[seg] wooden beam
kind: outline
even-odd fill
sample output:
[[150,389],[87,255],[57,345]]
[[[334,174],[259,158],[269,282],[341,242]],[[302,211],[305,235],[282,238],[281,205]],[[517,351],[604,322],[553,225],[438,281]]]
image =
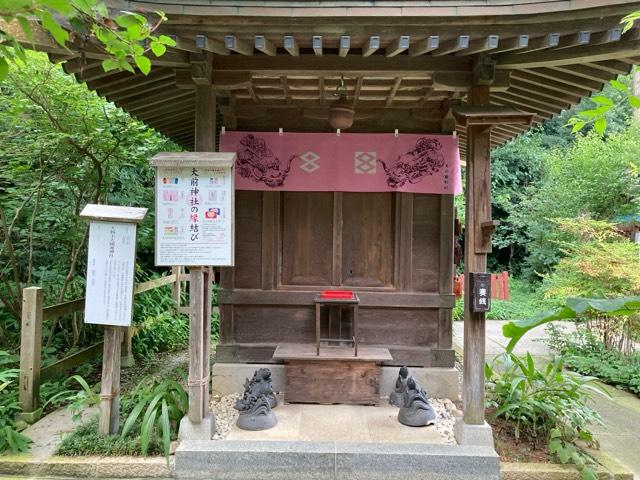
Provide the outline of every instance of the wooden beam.
[[275,56],[277,53],[277,49],[274,43],[269,40],[263,35],[256,35],[254,38],[254,45],[255,49],[269,56]]
[[563,66],[551,67],[552,70],[578,76],[586,79],[598,82],[606,82],[616,77],[616,75],[590,66],[576,65]]
[[436,71],[443,72],[470,72],[472,68],[472,57],[436,58],[426,55],[415,57],[404,55],[388,58],[377,55],[369,57],[348,56],[350,57],[304,55],[297,58],[281,55],[274,57],[257,56],[249,57],[232,56],[216,58],[215,72],[251,72],[255,75],[278,77],[286,70],[297,76],[319,76],[334,77],[343,74],[348,77],[383,75],[393,76],[401,71],[404,76],[412,76],[423,77]]
[[491,97],[510,105],[523,109],[523,110],[537,113],[542,112],[552,115],[559,113],[562,109],[552,106],[527,99],[525,100],[510,94],[502,92],[492,92]]
[[120,102],[126,99],[137,96],[141,94],[148,95],[150,92],[154,92],[158,90],[172,90],[175,85],[175,81],[173,77],[169,79],[146,83],[141,86],[135,86],[134,89],[114,94],[107,94],[104,92],[98,92],[109,101],[114,102]]
[[[490,128],[484,126],[473,126],[468,129],[468,149],[466,175],[465,251],[464,324],[463,396],[464,423],[470,425],[484,425],[485,417],[485,379],[484,374],[485,352],[485,314],[472,312],[470,272],[487,272],[487,254],[481,247],[482,241],[479,226],[483,221],[490,220],[491,214],[490,150],[491,146]],[[489,86],[473,87],[470,93],[470,104],[474,106],[489,105]]]
[[[432,87],[434,91],[451,91],[466,92],[473,83],[473,74],[467,73],[435,72],[433,75],[433,82]],[[510,72],[496,72],[495,78],[491,85],[492,91],[507,90],[510,85]]]
[[380,36],[371,36],[363,47],[362,52],[363,57],[367,57],[371,55],[380,48]]
[[571,47],[581,46],[589,44],[591,35],[590,31],[583,30],[583,31],[576,32],[566,36],[562,36],[555,50]]
[[363,77],[358,75],[357,79],[356,84],[354,91],[353,105],[355,105],[358,101],[359,100],[363,84]]
[[98,90],[101,95],[111,95],[119,93],[157,82],[169,79],[175,79],[175,74],[173,70],[169,69],[157,69],[150,72],[149,76],[138,75],[134,76],[127,72],[123,74],[115,74],[105,80],[92,82],[90,86],[91,89]]
[[173,35],[168,35],[175,41],[176,45],[173,47],[169,47],[188,52],[196,53],[201,50],[197,47],[194,39]]
[[445,55],[459,51],[468,48],[470,43],[470,37],[467,35],[461,35],[457,37],[440,43],[439,48],[433,51],[430,55],[436,56],[440,56]]
[[312,45],[314,52],[315,56],[322,56],[323,52],[323,37],[319,35],[314,35],[312,38]]
[[525,34],[521,34],[511,38],[503,39],[501,37],[499,44],[497,48],[493,49],[491,53],[494,54],[510,51],[526,49],[529,45],[529,35]]
[[386,106],[388,107],[392,105],[395,96],[400,86],[402,81],[402,77],[396,77],[396,78],[387,98],[386,102]]
[[118,102],[119,106],[128,111],[137,109],[138,108],[147,108],[151,106],[175,101],[186,96],[191,96],[194,94],[190,91],[176,90],[170,93],[164,92],[150,96],[142,94],[138,100],[130,100],[122,102]]
[[27,287],[22,290],[21,327],[20,358],[19,393],[19,403],[24,413],[34,413],[39,407],[39,397],[41,362],[43,309],[43,290],[39,287]]
[[193,91],[188,91],[182,99],[172,99],[171,102],[158,105],[133,109],[127,109],[131,114],[142,117],[148,115],[165,112],[170,112],[177,108],[181,108],[185,106],[193,105],[195,97]]
[[292,56],[296,57],[300,56],[298,43],[294,37],[289,35],[285,35],[283,39],[284,49]]
[[345,57],[347,56],[350,49],[351,43],[351,37],[349,36],[341,36],[339,40],[339,56],[341,57]]
[[385,57],[393,57],[403,52],[409,48],[410,44],[410,36],[406,35],[402,35],[397,38],[388,45],[385,49]]
[[202,50],[217,54],[218,55],[229,55],[230,51],[226,48],[223,42],[209,38],[208,36],[200,34],[195,35],[195,46],[200,50]]
[[581,100],[581,96],[577,94],[562,93],[552,89],[528,83],[512,78],[510,87],[507,92],[519,92],[524,95],[526,93],[533,91],[550,99],[557,101],[575,104]]
[[560,106],[564,108],[570,108],[573,104],[578,102],[574,102],[568,101],[565,97],[565,100],[559,100],[557,95],[549,96],[541,93],[537,90],[533,91],[519,89],[512,86],[506,93],[514,96],[524,100],[532,100],[543,103],[551,103],[555,105]]
[[410,46],[409,51],[409,56],[417,56],[422,55],[437,49],[439,46],[439,36],[435,35],[432,35],[415,43]]
[[459,51],[455,53],[456,56],[469,55],[483,52],[492,50],[498,47],[499,39],[499,35],[489,35],[485,38],[477,39],[470,42],[468,48]]
[[592,34],[590,44],[596,45],[604,43],[615,42],[622,40],[622,27],[615,27],[608,30]]
[[533,38],[529,40],[527,48],[521,50],[517,53],[527,53],[546,49],[550,48],[557,47],[560,41],[560,33],[549,33],[542,37]]
[[514,69],[544,67],[548,67],[572,64],[581,64],[589,62],[597,62],[637,55],[640,50],[640,40],[635,40],[631,41],[623,41],[598,45],[585,46],[565,48],[558,50],[520,54],[514,53],[498,54],[498,62],[495,68],[504,69]]
[[287,82],[287,77],[285,76],[281,76],[280,78],[282,86],[283,91],[284,99],[287,104],[291,103],[291,98],[289,95],[289,88]]
[[[629,73],[630,69],[630,65],[624,61],[614,60],[606,60],[608,61],[592,62],[583,64],[588,66],[618,75],[625,75]],[[632,62],[637,64],[639,62]]]
[[511,72],[511,80],[518,80],[519,83],[524,83],[528,85],[528,88],[536,89],[542,87],[557,91],[558,92],[573,95],[577,95],[581,97],[590,95],[591,90],[584,88],[577,88],[562,82],[556,81],[536,74],[534,70],[530,71],[529,70],[521,71],[515,70]]
[[318,82],[319,97],[319,101],[320,105],[324,105],[325,101],[325,81],[324,77],[319,77]]
[[555,71],[549,68],[537,68],[539,69],[531,70],[527,69],[527,71],[548,79],[561,82],[583,90],[587,90],[593,92],[599,92],[602,88],[604,81],[596,82],[573,75]]
[[224,39],[224,43],[225,47],[229,50],[234,51],[242,55],[249,56],[253,56],[254,52],[254,49],[252,44],[245,40],[240,39],[233,35],[225,35]]

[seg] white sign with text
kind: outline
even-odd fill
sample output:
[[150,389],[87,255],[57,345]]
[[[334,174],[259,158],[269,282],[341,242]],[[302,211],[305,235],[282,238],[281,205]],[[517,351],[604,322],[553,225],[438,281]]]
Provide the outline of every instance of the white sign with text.
[[85,308],[85,323],[119,326],[127,326],[131,325],[136,245],[136,225],[132,223],[125,223],[102,221],[91,221],[89,234]]

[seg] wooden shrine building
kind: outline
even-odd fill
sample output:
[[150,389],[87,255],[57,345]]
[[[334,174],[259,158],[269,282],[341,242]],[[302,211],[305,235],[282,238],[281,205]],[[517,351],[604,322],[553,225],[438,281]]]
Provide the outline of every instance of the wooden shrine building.
[[[526,0],[336,1],[106,0],[113,10],[164,11],[170,19],[159,30],[176,38],[176,47],[154,60],[150,75],[103,71],[101,61],[105,56],[96,45],[70,41],[70,52],[60,48],[42,32],[35,34],[35,44],[78,80],[187,149],[215,151],[221,131],[274,132],[335,132],[326,121],[340,80],[356,114],[350,132],[383,133],[457,134],[462,158],[466,163],[466,272],[484,272],[491,249],[490,150],[602,89],[604,84],[640,62],[640,31],[635,28],[622,35],[621,17],[640,8],[640,2],[624,0]],[[216,364],[271,364],[278,344],[309,344],[314,342],[314,296],[323,289],[349,289],[359,296],[360,345],[386,347],[393,357],[384,364],[451,370],[455,367],[452,345],[454,199],[452,194],[248,191],[236,192],[236,267],[222,270],[218,300],[220,307],[220,340],[216,350]],[[466,298],[463,402],[465,426],[484,426],[484,314],[471,312]],[[207,414],[202,402],[194,402],[189,417],[196,424]],[[191,341],[192,355],[208,357],[201,342]],[[462,429],[458,433],[459,443],[479,441]]]

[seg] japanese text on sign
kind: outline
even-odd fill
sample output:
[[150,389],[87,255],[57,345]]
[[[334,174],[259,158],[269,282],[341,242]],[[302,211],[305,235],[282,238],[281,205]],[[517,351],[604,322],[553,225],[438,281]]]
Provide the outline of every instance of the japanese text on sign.
[[85,308],[85,323],[120,326],[129,326],[131,322],[136,242],[136,225],[124,223],[92,221],[90,225],[88,251],[87,278]]

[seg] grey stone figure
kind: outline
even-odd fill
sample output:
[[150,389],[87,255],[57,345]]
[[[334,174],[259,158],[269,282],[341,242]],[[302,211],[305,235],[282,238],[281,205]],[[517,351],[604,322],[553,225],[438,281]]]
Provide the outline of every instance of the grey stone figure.
[[436,415],[433,409],[429,403],[426,391],[422,389],[413,377],[409,377],[406,386],[406,391],[404,392],[403,403],[398,414],[398,420],[401,424],[414,427],[426,426],[435,424]]
[[242,398],[236,401],[234,408],[240,412],[237,422],[239,428],[247,430],[262,430],[270,428],[276,425],[277,420],[271,409],[277,406],[277,399],[273,391],[271,381],[271,373],[269,369],[262,368],[255,371],[251,381],[247,378],[244,384],[244,392]]
[[409,372],[407,366],[402,366],[399,371],[394,390],[389,397],[389,403],[394,406],[398,407],[402,407],[404,394],[406,390],[407,384],[407,380]]
[[252,394],[248,394],[246,405],[248,407],[240,412],[236,423],[239,429],[256,431],[269,429],[274,427],[277,423],[277,419],[270,407],[269,401],[265,395],[256,396]]

